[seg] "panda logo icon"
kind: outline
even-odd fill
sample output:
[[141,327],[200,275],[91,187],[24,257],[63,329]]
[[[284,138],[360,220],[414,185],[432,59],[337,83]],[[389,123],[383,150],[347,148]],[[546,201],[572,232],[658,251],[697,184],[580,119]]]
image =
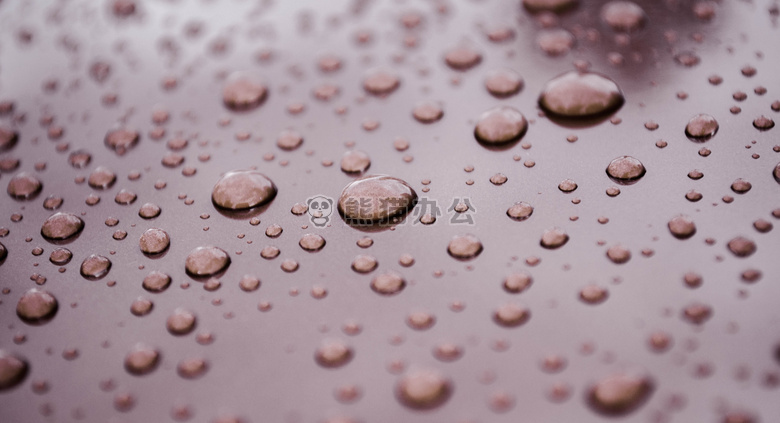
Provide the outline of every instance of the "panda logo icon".
[[319,196],[312,197],[307,200],[308,212],[311,222],[317,227],[324,227],[329,223],[331,214],[333,213],[333,199],[325,196],[317,195]]

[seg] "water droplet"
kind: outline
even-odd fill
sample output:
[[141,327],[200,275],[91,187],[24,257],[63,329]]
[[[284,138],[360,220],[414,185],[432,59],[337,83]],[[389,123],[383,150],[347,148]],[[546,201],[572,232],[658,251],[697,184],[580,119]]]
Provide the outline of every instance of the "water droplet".
[[222,96],[224,105],[229,109],[235,111],[246,111],[254,109],[260,106],[265,100],[268,95],[268,89],[266,85],[257,78],[253,78],[247,75],[238,72],[231,75],[228,80],[223,89]]
[[540,241],[540,245],[545,248],[550,249],[555,249],[561,247],[567,243],[569,239],[569,237],[563,229],[555,227],[547,230],[544,232]]
[[417,121],[428,124],[433,123],[441,119],[444,113],[441,104],[437,102],[425,101],[427,102],[422,102],[415,106],[413,110],[413,116]]
[[518,221],[522,221],[530,218],[533,212],[533,207],[529,204],[525,202],[517,202],[508,209],[506,213],[511,219]]
[[376,276],[371,283],[371,289],[375,292],[381,295],[395,295],[404,289],[406,285],[405,280],[399,274],[392,272],[387,272]]
[[14,148],[17,143],[18,139],[18,133],[10,128],[4,126],[0,126],[0,152],[5,152],[10,150]]
[[531,285],[533,280],[531,276],[525,273],[512,273],[504,279],[503,284],[504,289],[508,292],[515,294],[520,293],[528,289]]
[[115,199],[115,203],[122,205],[129,205],[136,201],[137,196],[134,192],[124,189],[122,189],[116,194]]
[[244,275],[239,282],[239,286],[242,291],[247,292],[251,292],[255,291],[260,288],[261,283],[260,279],[252,275]]
[[490,182],[495,185],[498,186],[502,185],[507,182],[508,178],[504,174],[498,173],[490,177]]
[[428,369],[422,369],[407,373],[398,382],[396,386],[396,398],[405,406],[413,409],[422,410],[432,409],[443,405],[450,397],[453,390],[452,382],[446,377],[437,371]]
[[612,416],[620,416],[628,414],[640,407],[650,396],[654,390],[654,384],[649,375],[642,373],[616,373],[601,380],[590,388],[587,395],[588,403],[591,409],[601,414]]
[[346,152],[342,157],[341,164],[341,170],[346,173],[351,174],[359,174],[366,171],[370,167],[371,163],[370,157],[367,153],[360,151],[354,150]]
[[243,210],[252,208],[266,203],[272,200],[276,195],[277,191],[276,187],[272,181],[264,175],[255,171],[247,171],[240,170],[228,172],[219,179],[212,190],[212,202],[217,206],[225,209],[234,210]]
[[299,241],[299,246],[303,249],[310,252],[315,252],[320,250],[324,247],[326,243],[325,239],[321,236],[316,234],[305,234]]
[[140,238],[139,242],[139,246],[142,252],[146,254],[153,255],[159,254],[167,250],[170,244],[170,239],[167,232],[158,228],[152,228],[145,231]]
[[55,248],[50,255],[49,261],[53,264],[59,266],[63,266],[69,263],[72,258],[72,254],[71,251],[65,248]]
[[755,252],[757,248],[755,242],[747,238],[740,236],[738,236],[729,241],[727,245],[728,249],[736,256],[742,258],[747,257],[751,255]]
[[200,358],[188,358],[179,362],[177,366],[177,374],[184,379],[195,379],[200,377],[205,374],[209,367],[209,363],[205,360]]
[[683,215],[679,215],[671,219],[668,223],[668,227],[673,236],[679,239],[687,239],[693,236],[696,232],[696,228],[695,224],[691,218]]
[[148,314],[152,311],[153,307],[152,301],[142,297],[140,297],[133,301],[130,309],[132,314],[136,316],[144,316]]
[[151,271],[143,280],[142,285],[144,289],[148,291],[157,293],[162,292],[168,288],[171,283],[171,277],[163,272],[157,271]]
[[473,235],[468,234],[464,235],[454,236],[449,242],[447,250],[452,257],[462,260],[469,260],[477,257],[483,251],[483,246],[480,240]]
[[526,120],[522,113],[512,107],[506,106],[499,106],[488,110],[480,115],[474,131],[475,136],[478,141],[489,146],[502,146],[521,139],[527,130],[528,125]]
[[231,261],[230,257],[226,251],[214,246],[202,246],[196,248],[190,252],[185,261],[185,270],[189,275],[199,277],[212,276],[224,270],[230,265]]
[[575,7],[579,4],[579,0],[523,0],[522,3],[527,10],[532,13],[546,12],[561,13]]
[[286,130],[281,133],[277,139],[276,143],[279,148],[286,151],[292,151],[300,147],[304,140],[302,135],[295,131],[290,130]]
[[144,219],[151,219],[155,218],[159,216],[161,212],[161,208],[157,205],[153,203],[144,203],[139,210],[139,216]]
[[645,175],[646,170],[643,164],[636,158],[628,156],[622,156],[612,160],[606,169],[608,176],[617,183],[624,185],[629,185],[635,183]]
[[377,260],[373,256],[367,255],[359,255],[354,258],[351,267],[355,272],[362,273],[369,273],[375,269],[378,264]]
[[29,366],[25,360],[16,356],[5,350],[0,349],[0,391],[8,390],[15,387],[24,381],[29,371]]
[[184,309],[178,308],[167,318],[166,325],[167,329],[171,334],[179,336],[188,334],[193,331],[196,325],[196,316],[191,312]]
[[397,75],[387,70],[381,69],[374,69],[367,74],[363,81],[363,88],[370,94],[377,96],[385,96],[390,94],[400,86],[400,80]]
[[575,38],[573,34],[566,30],[562,29],[550,29],[540,31],[536,39],[537,43],[543,52],[550,56],[557,56],[565,54],[571,50],[575,43]]
[[50,321],[56,315],[58,308],[58,301],[53,295],[46,291],[36,288],[32,288],[24,293],[17,304],[16,312],[18,317],[26,323],[33,325],[41,325]]
[[426,330],[430,328],[435,324],[436,320],[435,316],[429,313],[420,311],[411,313],[407,317],[406,322],[409,327],[416,330]]
[[516,303],[507,303],[502,305],[495,310],[493,314],[493,320],[501,326],[509,328],[520,326],[528,321],[531,315],[530,310]]
[[609,259],[614,263],[618,264],[622,264],[627,262],[631,259],[631,254],[628,249],[621,245],[616,245],[609,248],[606,254]]
[[375,223],[384,222],[396,217],[401,217],[415,206],[417,199],[417,194],[406,182],[400,179],[384,175],[369,175],[356,180],[346,186],[339,197],[338,204],[339,211],[348,223]]
[[321,366],[327,368],[336,368],[341,367],[349,362],[352,358],[354,354],[352,349],[348,345],[341,341],[333,341],[325,341],[315,352],[315,361]]
[[148,374],[154,371],[157,367],[160,361],[160,353],[157,349],[141,343],[135,345],[131,351],[125,356],[124,367],[128,373],[138,376]]
[[752,188],[752,184],[749,182],[745,180],[741,179],[737,179],[732,183],[731,188],[732,191],[739,194],[743,194],[747,192]]
[[123,128],[109,131],[105,137],[104,142],[106,146],[114,151],[119,155],[123,155],[128,151],[137,145],[140,139],[140,135],[138,131]]
[[485,86],[488,92],[492,95],[499,98],[505,98],[516,94],[524,87],[524,80],[518,73],[510,69],[501,69],[489,72],[485,80]]
[[112,266],[111,260],[103,256],[95,254],[92,254],[83,261],[80,268],[80,273],[84,278],[92,280],[98,280],[106,276],[109,272]]
[[7,186],[7,193],[12,197],[18,200],[27,200],[34,199],[41,191],[43,186],[40,180],[35,176],[27,172],[20,172],[12,177]]
[[575,191],[578,187],[577,183],[574,181],[570,179],[564,179],[558,186],[559,190],[565,193],[569,193]]
[[59,212],[46,219],[41,228],[41,233],[44,238],[51,242],[54,241],[64,241],[79,234],[84,229],[84,222],[77,216],[73,214]]
[[278,247],[272,246],[267,246],[262,249],[260,254],[262,258],[269,260],[277,257],[280,253],[280,251]]
[[603,302],[608,298],[609,294],[607,289],[598,285],[592,284],[587,286],[586,286],[580,291],[579,296],[582,301],[588,304],[592,305],[599,304]]
[[712,313],[712,308],[706,304],[698,303],[692,303],[684,308],[682,314],[683,319],[693,324],[698,325],[702,324],[711,317]]
[[539,104],[548,114],[571,118],[585,118],[609,114],[620,108],[624,102],[623,94],[615,82],[602,75],[595,73],[571,71],[556,77],[548,82],[544,88],[539,98]]
[[115,183],[116,179],[116,174],[109,169],[103,166],[99,166],[93,170],[88,179],[88,183],[90,187],[101,190],[110,188]]
[[762,115],[753,121],[753,126],[757,129],[763,131],[768,130],[774,127],[776,123],[772,119]]
[[698,142],[704,142],[715,136],[719,128],[719,125],[715,118],[706,114],[699,114],[690,119],[685,129],[686,136],[693,141]]
[[445,55],[445,63],[451,68],[455,70],[465,71],[472,68],[477,65],[482,61],[482,56],[480,52],[469,46],[460,46],[447,51]]
[[288,259],[282,262],[280,268],[284,271],[288,273],[294,272],[299,268],[299,264],[294,260]]
[[631,32],[643,27],[647,19],[645,12],[640,6],[633,2],[627,1],[611,1],[602,7],[601,12],[601,19],[610,26],[613,30],[621,32]]

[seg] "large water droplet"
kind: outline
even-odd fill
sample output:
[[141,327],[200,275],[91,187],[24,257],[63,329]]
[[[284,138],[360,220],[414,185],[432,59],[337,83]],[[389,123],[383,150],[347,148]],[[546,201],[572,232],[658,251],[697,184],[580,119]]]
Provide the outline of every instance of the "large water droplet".
[[485,86],[489,93],[494,96],[500,98],[508,97],[518,93],[523,88],[524,82],[523,78],[515,71],[508,69],[499,69],[488,74],[485,80]]
[[225,209],[234,210],[245,210],[265,204],[272,200],[276,195],[277,191],[276,187],[270,179],[257,171],[238,170],[228,172],[217,181],[212,191],[212,202],[217,206]]
[[41,228],[41,233],[44,238],[50,241],[59,241],[66,240],[78,234],[83,230],[84,226],[83,220],[74,214],[59,212],[46,219]]
[[530,318],[530,310],[516,303],[507,303],[500,306],[493,312],[493,320],[501,326],[509,328],[517,327],[527,322]]
[[223,89],[222,95],[224,105],[229,109],[235,111],[245,111],[254,109],[261,105],[265,100],[268,94],[267,86],[259,80],[240,73],[235,73],[230,76]]
[[342,171],[349,174],[359,174],[364,172],[371,166],[371,160],[369,155],[363,151],[353,150],[345,153],[342,157],[341,163],[340,163]]
[[185,309],[178,308],[167,318],[166,325],[167,329],[171,334],[179,336],[188,334],[193,331],[196,325],[196,315]]
[[685,129],[686,136],[693,141],[698,142],[704,142],[712,138],[717,132],[719,128],[719,125],[715,118],[710,115],[704,114],[699,114],[690,119]]
[[691,218],[687,216],[682,215],[672,218],[668,223],[668,227],[673,236],[679,239],[687,239],[693,236],[696,232],[696,228],[695,224]]
[[384,175],[369,175],[356,180],[346,186],[339,197],[338,204],[339,211],[348,223],[374,223],[385,222],[395,217],[399,217],[404,215],[413,208],[417,200],[417,194],[406,182],[400,179]]
[[586,72],[570,71],[554,78],[546,84],[539,98],[539,105],[549,114],[566,118],[586,118],[609,114],[620,108],[624,102],[623,94],[615,82],[604,76],[596,73]]
[[628,414],[640,407],[650,396],[654,389],[654,384],[651,378],[643,373],[616,373],[601,380],[589,389],[587,396],[589,407],[599,413],[612,416],[620,416]]
[[171,277],[163,272],[157,271],[151,271],[143,280],[142,285],[144,289],[148,291],[157,293],[162,292],[168,288],[171,282]]
[[644,11],[640,6],[633,2],[627,1],[611,1],[602,7],[601,12],[601,19],[610,26],[613,30],[623,32],[628,32],[636,30],[640,28],[646,23],[647,17]]
[[140,135],[138,131],[122,128],[110,131],[109,131],[105,137],[104,142],[107,147],[115,151],[119,155],[123,155],[128,151],[137,145],[140,139]]
[[738,236],[729,241],[727,245],[728,249],[736,256],[742,258],[747,257],[751,255],[755,252],[757,248],[755,242],[747,238],[740,236]]
[[374,69],[367,74],[363,81],[363,88],[370,94],[377,96],[384,96],[388,95],[397,89],[400,84],[400,79],[395,73],[382,69]]
[[403,290],[406,285],[406,283],[402,276],[393,272],[388,272],[376,276],[371,282],[371,289],[375,292],[382,295],[393,295],[398,293]]
[[36,288],[32,288],[24,293],[18,302],[16,310],[18,317],[28,324],[35,325],[45,324],[53,318],[57,312],[58,308],[58,301],[53,295],[46,291]]
[[482,60],[482,56],[480,52],[469,46],[460,46],[447,51],[445,55],[445,61],[448,66],[453,69],[463,71],[470,69],[479,64]]
[[483,251],[483,246],[480,240],[474,235],[467,234],[465,235],[454,236],[449,242],[447,250],[452,257],[462,260],[469,260],[478,256]]
[[5,350],[0,349],[0,391],[2,391],[13,388],[21,383],[26,377],[29,371],[29,366],[25,360],[16,356]]
[[533,207],[529,204],[525,202],[518,202],[513,205],[507,210],[506,214],[514,220],[518,221],[522,221],[530,218],[533,212]]
[[499,106],[488,110],[480,115],[474,133],[477,140],[482,143],[489,146],[502,146],[518,140],[523,137],[527,129],[528,125],[526,120],[522,113],[512,107],[506,106]]
[[153,255],[159,254],[167,250],[170,244],[170,238],[167,232],[158,228],[150,228],[143,233],[139,241],[139,246],[142,252],[146,254]]
[[326,240],[322,236],[315,234],[305,234],[299,241],[299,246],[303,249],[310,252],[315,252],[320,250],[326,245]]
[[147,345],[138,343],[125,357],[124,366],[127,372],[137,376],[144,375],[153,372],[158,366],[160,359],[160,352],[156,349]]
[[555,249],[560,247],[564,245],[569,241],[569,237],[563,229],[556,227],[545,231],[542,236],[540,243],[541,246],[548,249]]
[[80,268],[80,273],[84,278],[92,280],[97,280],[106,276],[109,272],[112,266],[111,261],[106,257],[96,254],[92,254],[83,261]]
[[212,276],[222,271],[228,267],[231,261],[230,257],[226,251],[214,246],[202,246],[196,248],[190,252],[185,261],[185,270],[189,275],[199,277]]
[[19,200],[25,200],[34,199],[41,191],[43,186],[40,180],[35,176],[27,172],[20,172],[12,177],[7,186],[7,193],[12,197]]
[[103,166],[99,166],[93,170],[88,179],[88,183],[90,187],[101,190],[110,188],[115,183],[116,179],[116,174],[109,169]]
[[410,372],[402,377],[397,384],[396,389],[396,397],[402,404],[412,409],[425,410],[435,408],[442,405],[448,400],[452,393],[453,389],[452,382],[442,374],[434,370],[424,369]]
[[4,126],[0,126],[0,152],[5,152],[10,150],[14,148],[17,143],[18,139],[18,133],[10,128]]
[[629,185],[635,183],[645,175],[646,170],[643,164],[636,158],[628,156],[622,156],[612,160],[606,169],[608,176],[617,183],[624,185]]

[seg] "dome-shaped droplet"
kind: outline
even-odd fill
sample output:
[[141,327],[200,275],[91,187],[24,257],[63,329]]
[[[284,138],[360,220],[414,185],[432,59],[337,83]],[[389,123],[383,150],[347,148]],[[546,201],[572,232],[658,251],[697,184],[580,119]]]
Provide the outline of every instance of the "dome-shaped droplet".
[[630,250],[625,247],[621,245],[616,245],[609,248],[606,254],[609,259],[614,263],[618,264],[622,264],[627,262],[631,259],[631,254]]
[[92,280],[97,280],[106,276],[109,272],[112,266],[112,262],[107,257],[100,255],[92,254],[83,261],[80,268],[80,273],[84,278]]
[[587,398],[589,407],[598,413],[613,416],[619,416],[628,414],[640,407],[650,396],[654,389],[654,384],[650,377],[643,373],[616,373],[599,381],[589,389]]
[[142,285],[145,290],[156,293],[162,292],[168,288],[171,282],[171,278],[169,275],[159,271],[151,271],[143,280]]
[[470,69],[479,64],[482,60],[482,56],[480,52],[474,48],[469,46],[460,46],[446,51],[445,58],[445,62],[451,69],[463,71]]
[[679,239],[687,239],[693,236],[696,232],[696,228],[695,224],[691,218],[683,215],[679,215],[671,219],[668,223],[668,227],[673,236]]
[[689,120],[686,126],[685,131],[686,136],[693,141],[698,142],[704,142],[712,138],[717,132],[719,128],[719,125],[715,118],[710,115],[704,114],[698,114]]
[[58,308],[58,301],[53,295],[46,291],[36,288],[32,288],[25,292],[18,301],[16,311],[19,318],[25,322],[32,325],[39,325],[44,324],[51,320],[57,312]]
[[265,100],[268,94],[268,90],[266,85],[258,79],[239,73],[235,73],[229,77],[222,91],[223,104],[229,109],[235,111],[245,111],[254,109],[261,105]]
[[542,51],[551,56],[558,56],[569,52],[575,43],[575,38],[573,34],[564,29],[548,29],[540,31],[537,37],[537,43]]
[[23,382],[29,371],[29,366],[25,360],[16,356],[5,350],[0,349],[0,392],[9,389],[13,388]]
[[170,238],[167,232],[158,228],[150,228],[143,233],[139,240],[139,247],[143,253],[151,255],[159,254],[167,250],[170,244]]
[[393,295],[398,293],[404,289],[406,285],[406,283],[402,276],[393,272],[387,272],[389,273],[378,274],[371,282],[371,289],[375,292],[382,295]]
[[74,214],[59,212],[46,219],[41,228],[41,233],[43,237],[50,241],[59,241],[68,239],[78,234],[83,230],[84,226],[83,220]]
[[525,8],[531,13],[546,12],[560,13],[579,5],[579,0],[523,0],[522,3]]
[[706,304],[695,302],[690,304],[683,308],[682,313],[682,318],[688,322],[696,325],[700,325],[707,321],[712,315],[712,307]]
[[345,153],[342,157],[341,163],[340,163],[342,171],[349,174],[359,174],[366,171],[371,166],[371,160],[369,155],[363,151],[353,150]]
[[540,243],[541,246],[548,249],[555,249],[560,247],[564,245],[569,241],[569,237],[563,229],[557,227],[546,230],[543,234]]
[[468,260],[476,257],[483,251],[483,246],[480,240],[474,235],[467,234],[465,235],[454,236],[449,242],[447,250],[452,257],[462,260]]
[[370,94],[377,96],[384,96],[388,95],[397,89],[400,84],[400,79],[396,74],[384,69],[376,69],[369,72],[363,81],[363,88]]
[[196,325],[196,315],[187,310],[179,308],[175,310],[167,319],[166,324],[167,329],[171,334],[179,336],[188,334],[193,331]]
[[12,177],[7,186],[7,193],[12,197],[19,200],[26,200],[35,198],[41,191],[43,186],[40,180],[32,174],[27,172],[20,172]]
[[742,258],[747,257],[751,255],[755,252],[757,248],[755,242],[747,238],[739,236],[730,240],[727,245],[728,249],[736,256]]
[[531,276],[525,273],[518,273],[520,272],[511,274],[504,279],[503,286],[507,292],[515,294],[520,293],[524,291],[530,287],[533,281]]
[[326,244],[326,240],[321,236],[317,234],[305,234],[299,241],[299,246],[303,249],[307,251],[314,252],[321,250]]
[[72,258],[72,252],[65,248],[57,248],[51,252],[49,260],[53,264],[59,266],[63,266],[69,263]]
[[18,138],[18,133],[10,128],[4,126],[0,126],[0,152],[5,152],[10,150],[17,144]]
[[108,168],[103,166],[99,166],[93,170],[88,179],[88,183],[90,187],[97,189],[108,189],[115,183],[116,179],[116,174]]
[[621,107],[624,102],[623,94],[615,82],[604,76],[596,73],[572,71],[555,77],[546,84],[539,98],[539,104],[548,114],[568,118],[585,118],[612,113]]
[[441,119],[444,113],[441,104],[437,102],[426,101],[420,103],[415,106],[412,113],[414,118],[418,121],[426,124],[435,122]]
[[105,137],[104,142],[107,147],[115,151],[119,155],[123,155],[128,151],[137,145],[140,139],[140,135],[137,131],[129,129],[123,128],[109,131]]
[[634,183],[643,177],[646,172],[644,165],[636,158],[628,156],[622,156],[612,160],[606,169],[606,172],[611,179],[617,183],[624,185],[629,185]]
[[628,32],[636,30],[640,28],[646,23],[647,17],[643,9],[634,2],[618,0],[616,1],[611,1],[603,6],[601,10],[601,19],[610,26],[613,30],[623,32]]
[[437,371],[433,370],[424,369],[410,372],[402,377],[398,382],[396,386],[396,397],[405,406],[413,409],[422,410],[430,409],[438,407],[442,405],[448,400],[451,395],[453,390],[452,383],[449,379]]
[[485,86],[488,92],[495,97],[502,98],[508,97],[518,93],[523,88],[524,82],[523,78],[515,71],[508,69],[501,69],[489,72],[485,80]]
[[533,212],[533,207],[529,204],[525,202],[518,202],[513,205],[507,210],[506,214],[514,220],[518,221],[522,221],[530,218]]
[[589,285],[581,289],[579,296],[582,301],[588,304],[593,305],[601,303],[605,301],[609,295],[609,291],[605,288],[601,286],[594,284]]
[[290,151],[295,150],[301,146],[304,140],[302,135],[295,131],[290,130],[286,130],[281,133],[277,139],[276,143],[279,148],[283,150]]
[[330,368],[335,368],[340,367],[348,363],[353,358],[353,350],[345,343],[341,341],[326,341],[315,351],[315,361],[323,367]]
[[509,328],[520,326],[530,319],[530,312],[527,308],[515,303],[506,303],[495,310],[493,314],[493,320],[501,326]]
[[139,210],[139,216],[144,219],[151,219],[155,218],[159,216],[161,212],[161,208],[157,205],[153,203],[144,203]]
[[523,137],[527,129],[528,125],[526,120],[522,113],[512,107],[506,106],[499,106],[488,110],[480,116],[476,125],[474,133],[477,140],[482,143],[491,146],[501,146],[518,140]]
[[217,181],[212,191],[212,201],[215,205],[224,209],[235,210],[243,210],[259,206],[269,202],[276,196],[277,189],[273,182],[266,176],[256,171],[245,170],[229,171]]
[[179,362],[177,366],[177,374],[184,379],[195,379],[200,377],[205,374],[209,367],[209,363],[205,359],[199,358],[188,358]]
[[228,267],[231,261],[230,257],[226,251],[214,246],[202,246],[196,248],[190,252],[185,261],[185,269],[188,274],[192,276],[202,277],[215,275]]
[[143,344],[136,344],[133,348],[125,357],[124,366],[127,372],[137,376],[144,375],[153,372],[158,366],[160,359],[160,352],[156,349],[150,346]]
[[338,208],[340,213],[348,222],[367,223],[375,223],[387,221],[392,218],[403,216],[415,206],[417,198],[417,194],[406,182],[400,179],[384,175],[370,175],[358,179],[347,185],[342,192],[338,201]]
[[353,260],[351,267],[355,272],[362,273],[369,273],[377,267],[378,263],[376,258],[372,256],[368,255],[357,255]]

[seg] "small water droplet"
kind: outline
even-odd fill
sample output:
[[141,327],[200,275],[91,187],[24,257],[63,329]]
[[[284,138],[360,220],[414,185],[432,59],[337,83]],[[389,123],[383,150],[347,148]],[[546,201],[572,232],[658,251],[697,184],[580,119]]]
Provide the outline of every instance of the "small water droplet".
[[170,238],[167,232],[158,228],[152,228],[145,231],[140,238],[139,242],[139,246],[142,252],[146,254],[153,255],[159,254],[167,250],[170,244]]
[[227,252],[220,248],[213,246],[202,246],[196,248],[190,252],[185,261],[185,269],[188,274],[192,276],[199,277],[212,276],[224,270],[230,265],[231,261],[230,257]]
[[157,293],[162,292],[168,288],[171,283],[171,277],[163,272],[157,271],[151,271],[143,280],[142,285],[144,289],[148,291]]
[[498,307],[493,314],[493,319],[499,326],[510,328],[521,326],[529,320],[531,316],[530,310],[516,303],[507,303]]
[[246,111],[254,109],[258,107],[264,102],[268,95],[268,88],[261,80],[239,72],[236,72],[229,77],[223,89],[222,95],[223,103],[227,108],[233,111]]
[[489,146],[502,146],[521,139],[527,130],[528,124],[526,118],[517,110],[508,106],[499,106],[488,110],[481,114],[475,127],[474,133],[477,140],[482,143]]
[[353,358],[354,354],[353,350],[345,342],[332,340],[323,343],[315,352],[315,361],[321,366],[327,368],[336,368],[341,367],[349,362]]
[[394,295],[405,289],[406,283],[402,276],[393,272],[387,272],[376,276],[371,282],[371,289],[375,292],[381,295]]
[[367,93],[377,96],[387,96],[397,89],[400,85],[400,79],[396,74],[384,69],[375,69],[368,72],[367,76],[363,79],[363,87]]
[[540,241],[540,245],[545,248],[550,249],[556,249],[564,245],[569,241],[569,237],[563,229],[555,227],[547,230],[544,232]]
[[643,164],[636,158],[628,156],[622,156],[612,160],[606,169],[606,172],[611,179],[617,183],[624,185],[629,185],[635,183],[645,175],[646,170]]
[[128,151],[137,145],[140,139],[140,135],[138,131],[124,128],[113,130],[108,132],[105,137],[104,142],[106,146],[114,151],[119,155],[123,155]]
[[124,367],[128,373],[138,376],[148,374],[154,371],[158,366],[160,359],[160,353],[157,349],[141,343],[135,345],[131,351],[125,356]]
[[450,241],[447,248],[448,253],[454,258],[462,260],[469,260],[478,256],[483,251],[483,246],[480,240],[473,235],[468,234],[464,235],[454,236]]
[[499,98],[505,98],[516,94],[524,87],[524,80],[518,73],[510,69],[501,69],[489,72],[485,80],[485,86],[488,92],[492,95]]
[[90,280],[99,280],[106,276],[109,272],[112,266],[112,264],[110,260],[102,255],[92,254],[83,261],[80,268],[80,272],[83,277]]
[[188,334],[193,331],[196,325],[196,315],[187,310],[178,308],[167,318],[166,325],[167,329],[171,334],[179,336]]
[[611,1],[602,7],[601,12],[601,19],[611,27],[614,31],[625,32],[631,32],[643,27],[647,19],[645,12],[640,6],[633,2],[627,1]]
[[683,215],[679,215],[671,219],[668,223],[668,227],[673,236],[679,239],[687,239],[693,236],[696,232],[696,228],[695,224],[691,218]]

